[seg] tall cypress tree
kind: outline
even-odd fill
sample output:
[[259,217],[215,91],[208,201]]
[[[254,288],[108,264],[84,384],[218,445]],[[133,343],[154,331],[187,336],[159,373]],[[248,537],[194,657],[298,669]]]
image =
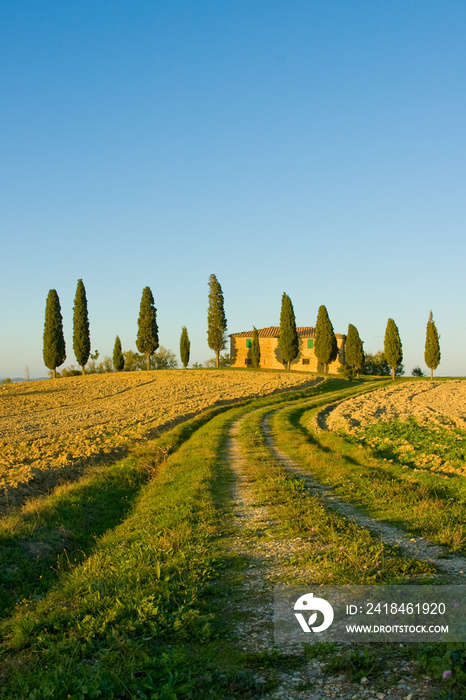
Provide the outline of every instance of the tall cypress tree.
[[51,289],[48,294],[46,304],[44,329],[43,338],[43,356],[46,367],[52,371],[52,378],[56,378],[56,368],[62,364],[66,358],[66,352],[60,304],[58,295],[55,289]]
[[291,363],[297,356],[299,352],[299,341],[296,326],[295,316],[293,306],[290,297],[285,293],[283,293],[280,317],[280,332],[278,342],[278,347],[288,371]]
[[260,364],[260,345],[258,331],[253,325],[253,334],[252,339],[251,350],[252,366],[255,368],[259,368]]
[[122,352],[122,348],[120,339],[117,334],[115,341],[113,353],[113,366],[116,372],[121,372],[124,368],[125,360]]
[[324,373],[328,373],[328,365],[338,358],[338,346],[332,323],[329,318],[326,306],[322,305],[319,308],[315,331],[315,341],[314,348],[315,354],[318,359],[324,366]]
[[140,306],[140,310],[138,320],[138,330],[136,342],[137,349],[142,353],[146,355],[147,370],[150,370],[150,359],[159,346],[158,331],[156,320],[156,310],[154,306],[154,299],[150,289],[147,285],[143,290]]
[[184,368],[186,369],[189,363],[190,351],[190,342],[186,326],[183,326],[180,338],[180,357]]
[[363,343],[360,338],[357,328],[353,325],[349,323],[348,327],[348,331],[345,346],[345,357],[347,364],[356,369],[357,377],[359,377],[359,373],[364,364],[364,359]]
[[426,366],[431,370],[431,381],[433,378],[433,370],[437,368],[440,362],[441,352],[440,354],[439,337],[433,318],[432,310],[430,313],[426,330],[425,357]]
[[403,357],[402,350],[402,346],[398,329],[393,319],[389,318],[387,323],[384,341],[384,356],[392,370],[392,378],[394,381],[395,377],[396,369],[401,362]]
[[215,275],[211,274],[209,280],[209,296],[208,319],[208,328],[207,332],[208,340],[208,345],[216,354],[216,367],[219,368],[219,361],[220,351],[225,348],[226,342],[224,335],[227,327],[227,323],[224,310],[224,301],[222,289]]
[[89,358],[91,346],[90,340],[88,314],[86,294],[83,282],[79,279],[77,285],[73,313],[73,348],[76,359],[82,370],[82,374],[86,373],[84,368]]

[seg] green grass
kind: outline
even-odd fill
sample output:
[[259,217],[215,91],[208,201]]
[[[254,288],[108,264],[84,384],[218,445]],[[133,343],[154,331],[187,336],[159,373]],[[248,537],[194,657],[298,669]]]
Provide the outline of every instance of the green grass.
[[[434,573],[436,568],[428,563],[403,557],[397,548],[388,546],[377,539],[366,529],[331,510],[318,495],[311,495],[305,487],[304,481],[288,473],[272,456],[260,427],[263,416],[270,411],[266,408],[250,414],[241,426],[239,438],[247,455],[247,468],[251,474],[260,502],[267,505],[272,517],[276,520],[281,536],[305,538],[308,545],[306,552],[298,562],[290,558],[290,564],[306,567],[310,571],[305,583],[333,584],[348,584],[398,583]],[[292,580],[288,583],[298,583]]]
[[131,458],[110,466],[94,468],[79,483],[63,485],[50,495],[30,503],[20,511],[3,518],[0,527],[0,613],[2,617],[10,611],[15,604],[26,597],[42,597],[56,580],[59,572],[73,566],[82,561],[91,553],[96,543],[96,538],[119,523],[128,512],[145,478],[135,459]]
[[416,469],[423,469],[441,474],[456,474],[465,475],[464,466],[466,459],[466,432],[453,427],[448,429],[434,424],[428,426],[419,424],[413,417],[409,421],[382,421],[357,430],[351,435],[341,435],[349,442],[365,445],[373,451],[375,455],[387,460]]
[[86,559],[96,547],[96,540],[123,521],[133,506],[135,498],[144,484],[157,473],[160,465],[203,425],[216,415],[225,411],[228,407],[221,407],[207,411],[167,432],[157,439],[145,443],[128,458],[111,465],[102,465],[89,468],[78,481],[59,486],[52,493],[30,500],[25,506],[12,509],[10,515],[0,518],[0,618],[8,614],[18,601],[41,598],[56,581],[60,573],[71,569]]
[[[451,476],[446,480],[427,472],[408,470],[398,463],[389,463],[369,449],[334,434],[312,430],[316,409],[299,404],[277,412],[272,421],[275,442],[288,454],[324,484],[333,486],[333,492],[343,499],[359,505],[374,518],[384,519],[414,534],[419,534],[433,541],[450,547],[454,550],[465,551],[465,512],[466,488],[463,477]],[[443,700],[460,700],[466,694],[466,643],[451,643],[442,645],[416,644],[406,645],[404,653],[407,657],[416,660],[424,671],[440,680],[444,671],[451,670],[453,675],[441,682],[445,688],[436,697]],[[366,675],[374,657],[370,647],[367,653],[354,652],[350,659],[335,657],[325,667],[332,673],[346,666],[350,673],[356,676],[362,672]],[[427,434],[416,435],[422,439],[422,449],[428,449]],[[387,654],[384,648],[380,655],[385,667]]]
[[463,700],[466,696],[466,643],[451,643],[442,645],[412,645],[408,650],[410,656],[418,662],[425,672],[434,677],[442,679],[444,671],[452,671],[452,675],[441,681],[445,689],[437,695],[438,700]]
[[41,601],[21,604],[11,618],[3,622],[4,650],[1,666],[4,698],[87,697],[132,697],[163,698],[182,696],[192,689],[193,683],[185,663],[188,646],[207,640],[213,633],[212,621],[204,595],[223,558],[215,542],[220,526],[211,491],[211,483],[228,416],[224,413],[212,419],[175,452],[139,497],[132,513],[117,527],[101,538],[94,552],[83,564],[60,576],[58,583]]
[[453,551],[466,552],[466,483],[463,477],[452,476],[445,480],[434,474],[406,469],[402,465],[385,461],[360,445],[351,443],[334,433],[314,430],[311,424],[317,410],[304,405],[291,407],[278,412],[272,418],[273,433],[277,444],[302,467],[311,473],[324,484],[333,487],[333,492],[341,498],[360,507],[373,518],[386,521],[406,530],[411,535],[424,537],[436,543],[450,547]]

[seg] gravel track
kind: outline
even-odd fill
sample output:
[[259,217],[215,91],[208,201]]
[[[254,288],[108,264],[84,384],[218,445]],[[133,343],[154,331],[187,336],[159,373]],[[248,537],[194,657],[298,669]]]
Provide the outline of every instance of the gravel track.
[[347,518],[354,520],[360,525],[381,537],[387,544],[399,547],[404,556],[433,562],[439,570],[450,575],[452,583],[464,583],[465,578],[462,574],[466,571],[466,559],[452,554],[445,548],[431,543],[421,537],[411,538],[401,529],[387,523],[376,520],[362,513],[355,507],[332,494],[332,488],[322,484],[306,471],[302,469],[283,451],[274,444],[269,422],[269,413],[262,422],[262,429],[266,437],[267,443],[276,460],[288,471],[299,478],[304,479],[306,486],[312,494],[316,493],[333,509]]
[[[245,559],[246,565],[242,582],[237,585],[230,602],[229,610],[233,627],[233,637],[244,651],[261,652],[274,649],[273,625],[273,587],[291,578],[294,584],[307,585],[311,572],[290,565],[289,556],[305,550],[309,545],[300,538],[290,539],[278,539],[273,535],[276,524],[265,505],[258,504],[254,492],[255,474],[240,446],[237,437],[243,418],[230,426],[225,457],[234,477],[232,490],[234,531],[227,541],[227,548]],[[390,673],[396,673],[399,679],[398,684],[382,692],[373,688],[367,679],[360,683],[351,681],[343,674],[336,676],[326,675],[323,662],[316,659],[309,660],[304,656],[301,645],[284,652],[290,655],[290,671],[278,670],[278,685],[274,690],[249,697],[265,697],[269,700],[409,700],[426,700],[434,697],[431,679],[426,676],[419,678],[416,674],[415,664],[402,660]],[[269,680],[270,669],[265,668],[254,674],[257,689]],[[279,464],[290,468],[279,453],[273,452]],[[264,429],[270,447],[276,449],[271,443],[271,434]]]

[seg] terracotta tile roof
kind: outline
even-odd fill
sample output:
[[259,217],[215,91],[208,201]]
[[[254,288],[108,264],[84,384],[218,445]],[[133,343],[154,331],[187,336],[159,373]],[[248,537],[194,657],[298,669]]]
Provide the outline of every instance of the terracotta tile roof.
[[[271,326],[264,328],[258,329],[258,333],[259,337],[274,337],[278,338],[280,333],[280,326]],[[298,337],[314,337],[315,333],[315,329],[312,327],[297,327]],[[229,334],[232,336],[237,337],[251,337],[254,331],[248,331]]]
[[315,328],[313,327],[297,327],[297,329],[298,337],[305,338],[311,337],[314,338],[315,336]]
[[[259,337],[268,338],[278,338],[280,333],[280,326],[271,326],[264,328],[258,329],[258,333]],[[298,338],[315,338],[315,327],[297,327]],[[243,337],[252,338],[253,332],[252,330],[240,332],[230,334],[230,337]],[[345,338],[346,336],[338,333],[334,333],[337,338]]]
[[[258,333],[259,337],[279,337],[279,326],[273,326],[265,328],[258,329]],[[253,330],[249,331],[234,333],[230,334],[230,337],[252,337],[253,333]]]

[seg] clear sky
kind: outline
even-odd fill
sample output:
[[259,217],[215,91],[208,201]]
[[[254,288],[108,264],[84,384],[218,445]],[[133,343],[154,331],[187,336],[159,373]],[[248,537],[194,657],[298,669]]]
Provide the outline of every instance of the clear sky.
[[208,276],[214,272],[223,288],[229,333],[278,324],[282,292],[291,296],[298,325],[315,325],[319,305],[325,304],[336,332],[346,333],[349,322],[357,326],[367,353],[382,349],[387,318],[394,318],[400,331],[407,374],[418,364],[424,369],[425,328],[431,308],[439,332],[442,355],[438,375],[466,375],[465,259],[466,237],[466,2],[421,0],[379,2],[356,0],[124,0],[3,0],[0,4],[0,169],[1,301],[0,376],[23,376],[27,364],[32,377],[47,375],[41,352],[45,305],[48,289],[56,288],[62,305],[68,364],[76,363],[72,347],[72,308],[78,278],[83,278],[88,298],[92,348],[111,356],[115,337],[119,333],[124,350],[134,349],[142,288],[150,286],[154,296],[161,344],[178,353],[181,328],[186,324],[191,340],[191,360],[202,362],[213,355],[206,342]]

